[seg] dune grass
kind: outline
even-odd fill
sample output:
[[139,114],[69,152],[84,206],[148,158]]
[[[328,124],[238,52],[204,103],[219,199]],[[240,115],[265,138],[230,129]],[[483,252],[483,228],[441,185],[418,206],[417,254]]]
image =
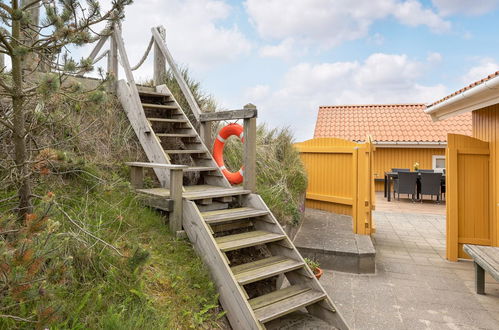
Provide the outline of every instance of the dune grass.
[[[37,202],[36,212],[43,213],[49,203],[52,207],[48,214],[51,223],[59,224],[58,230],[52,234],[41,252],[50,254],[47,264],[61,261],[65,262],[63,280],[52,284],[47,278],[31,285],[38,292],[45,290],[45,297],[35,294],[32,300],[15,299],[0,299],[1,314],[12,315],[37,322],[36,325],[45,326],[55,329],[85,329],[92,328],[115,329],[160,329],[217,328],[224,326],[218,304],[217,294],[205,268],[188,241],[175,239],[168,230],[161,215],[142,205],[130,188],[127,182],[118,178],[103,178],[93,169],[82,167],[82,171],[63,176],[53,174],[43,177],[37,186],[36,193],[44,197],[50,192],[50,202],[43,198]],[[34,324],[0,316],[0,329],[32,328]],[[47,309],[48,305],[54,313],[49,319],[41,320],[40,310]],[[0,232],[7,227],[8,213],[1,212]],[[3,244],[0,248],[0,262],[8,251]],[[5,286],[15,291],[16,282],[12,281]],[[95,236],[116,248],[118,252],[96,239]],[[95,235],[90,237],[81,228]],[[12,237],[1,241],[8,243]]]
[[[257,172],[257,191],[262,197],[281,224],[288,223],[294,225],[298,224],[301,218],[302,214],[303,197],[307,186],[307,179],[305,171],[298,152],[293,146],[294,141],[293,136],[290,130],[286,128],[280,129],[270,129],[263,125],[259,125],[257,131],[257,154],[256,158]],[[242,143],[238,138],[230,137],[224,150],[224,158],[227,168],[231,171],[237,171],[242,163]]]
[[33,178],[36,207],[31,220],[22,222],[15,219],[15,187],[10,178],[8,168],[13,165],[6,152],[11,148],[9,135],[0,130],[0,270],[0,329],[29,329],[46,327],[53,329],[154,329],[224,328],[227,324],[218,305],[218,296],[207,271],[187,240],[179,240],[169,233],[164,217],[159,213],[144,206],[130,187],[125,161],[144,160],[144,155],[123,111],[115,98],[110,97],[106,103],[92,108],[83,108],[54,99],[46,100],[36,119],[38,131],[34,132],[39,150],[35,157]]

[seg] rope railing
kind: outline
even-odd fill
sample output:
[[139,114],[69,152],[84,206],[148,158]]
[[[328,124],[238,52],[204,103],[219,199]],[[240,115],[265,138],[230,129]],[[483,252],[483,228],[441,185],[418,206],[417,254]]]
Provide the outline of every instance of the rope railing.
[[138,69],[145,61],[149,55],[151,50],[154,43],[154,39],[155,38],[151,37],[147,48],[145,52],[140,60],[135,66],[131,67],[131,70],[134,71]]
[[94,60],[93,61],[92,63],[95,64],[97,63],[109,54],[109,50],[107,50],[104,52]]

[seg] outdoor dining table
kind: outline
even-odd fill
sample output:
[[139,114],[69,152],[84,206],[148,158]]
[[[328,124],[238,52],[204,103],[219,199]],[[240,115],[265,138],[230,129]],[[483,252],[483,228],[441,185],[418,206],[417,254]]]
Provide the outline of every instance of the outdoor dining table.
[[[393,180],[398,178],[398,172],[385,172],[384,177],[384,195],[387,199],[387,201],[391,201],[391,189]],[[441,183],[445,184],[445,175],[443,172],[442,175]],[[418,182],[420,179],[421,173],[419,171],[418,176]],[[419,196],[416,197],[419,198]]]

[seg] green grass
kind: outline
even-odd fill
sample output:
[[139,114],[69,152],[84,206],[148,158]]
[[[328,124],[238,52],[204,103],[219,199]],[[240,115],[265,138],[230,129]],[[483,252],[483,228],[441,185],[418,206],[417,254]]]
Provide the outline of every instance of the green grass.
[[[164,219],[160,214],[142,205],[130,188],[128,183],[118,178],[100,179],[96,169],[87,168],[63,177],[55,175],[43,176],[36,187],[36,194],[45,195],[49,190],[55,194],[55,204],[49,214],[52,220],[61,224],[57,234],[52,237],[46,249],[58,249],[55,258],[72,260],[66,272],[68,279],[65,284],[52,287],[50,303],[57,311],[57,319],[50,324],[51,329],[129,329],[218,328],[224,325],[218,305],[217,293],[205,267],[196,255],[188,241],[175,239],[169,232]],[[44,299],[38,299],[31,302],[21,303],[22,308],[7,308],[0,303],[0,314],[16,315],[26,318],[33,317],[33,311],[49,303]],[[60,207],[83,228],[116,247],[123,257],[95,239],[83,233],[56,207]],[[0,328],[32,328],[33,324],[0,317]],[[41,212],[46,202],[39,202],[36,209]]]

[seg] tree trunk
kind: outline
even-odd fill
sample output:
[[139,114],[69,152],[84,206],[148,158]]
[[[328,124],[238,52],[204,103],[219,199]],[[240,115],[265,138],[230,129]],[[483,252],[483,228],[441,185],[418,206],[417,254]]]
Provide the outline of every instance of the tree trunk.
[[[15,173],[17,178],[19,204],[18,209],[18,215],[22,220],[27,213],[33,212],[31,200],[32,196],[31,189],[30,170],[28,162],[29,158],[26,140],[26,122],[25,113],[23,105],[24,101],[23,92],[23,70],[22,55],[15,51],[11,56],[12,66],[13,90],[12,96],[13,118],[13,124],[14,128],[13,135],[16,169]],[[20,46],[18,40],[20,40],[21,30],[21,21],[15,18],[12,22],[12,38],[13,36],[12,46],[14,50]],[[14,11],[18,6],[18,1],[12,1]]]

